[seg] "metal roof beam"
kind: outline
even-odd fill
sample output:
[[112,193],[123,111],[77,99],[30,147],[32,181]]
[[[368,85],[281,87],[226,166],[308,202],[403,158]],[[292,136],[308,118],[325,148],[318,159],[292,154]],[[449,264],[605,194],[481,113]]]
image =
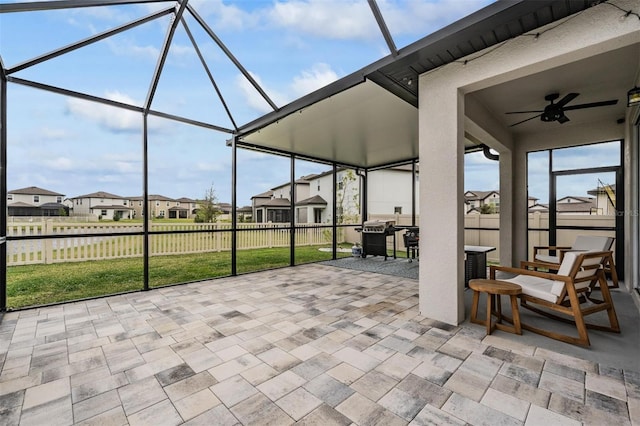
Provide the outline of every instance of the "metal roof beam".
[[371,9],[379,27],[388,46],[392,56],[394,57],[398,55],[398,51],[391,35],[375,0],[368,0],[369,5]]
[[17,65],[7,70],[8,75],[14,73],[46,61],[91,44],[102,40],[117,34],[171,13],[176,9],[172,7],[154,13],[147,16],[115,28],[111,29],[77,42],[61,48],[42,55]]
[[177,0],[60,0],[56,1],[46,1],[0,4],[0,13],[39,11],[55,10],[75,8],[86,7],[109,6],[133,4],[140,4],[164,2],[174,2]]

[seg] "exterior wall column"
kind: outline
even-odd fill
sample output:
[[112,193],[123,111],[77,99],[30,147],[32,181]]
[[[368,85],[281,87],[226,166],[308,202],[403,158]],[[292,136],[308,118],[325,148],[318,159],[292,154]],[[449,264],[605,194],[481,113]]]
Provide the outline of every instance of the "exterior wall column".
[[420,80],[419,128],[420,188],[420,261],[419,286],[419,307],[421,315],[453,325],[461,323],[465,317],[463,293],[464,289],[464,215],[463,202],[464,170],[464,97],[454,86],[423,84]]

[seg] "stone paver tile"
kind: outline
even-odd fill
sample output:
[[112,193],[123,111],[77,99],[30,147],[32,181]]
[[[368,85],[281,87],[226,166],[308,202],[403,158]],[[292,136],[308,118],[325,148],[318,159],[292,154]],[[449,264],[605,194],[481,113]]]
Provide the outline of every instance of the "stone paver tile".
[[631,424],[640,424],[640,399],[630,398],[627,401],[629,413],[629,417],[631,422]]
[[29,426],[40,426],[44,425],[51,426],[65,426],[73,424],[73,414],[71,400],[71,396],[66,396],[61,398],[49,401],[43,404],[31,407],[27,409],[23,409],[20,418],[20,425]]
[[558,393],[579,402],[584,402],[584,397],[585,391],[582,383],[545,371],[543,371],[538,388],[547,390],[553,393]]
[[[83,400],[120,387],[128,384],[129,382],[124,372],[121,372],[116,374],[97,379],[93,381],[85,382],[76,386],[72,385],[71,393],[74,404]],[[83,377],[83,382],[86,377]],[[73,384],[73,377],[71,381]]]
[[21,408],[23,404],[24,400],[25,390],[16,391],[8,394],[3,395],[0,399],[0,412],[1,414],[4,410],[8,410],[14,407],[18,407]]
[[427,404],[415,417],[409,424],[411,426],[465,426],[467,423],[445,412],[440,409]]
[[505,350],[515,353],[528,356],[532,356],[535,354],[536,348],[535,346],[531,346],[524,343],[513,341],[498,335],[493,334],[487,336],[482,339],[482,343],[491,346]]
[[445,384],[444,388],[448,389],[474,401],[479,402],[489,386],[492,380],[464,371],[458,370],[453,374]]
[[276,401],[276,404],[286,412],[291,417],[296,421],[300,419],[322,404],[322,401],[302,387],[300,387]]
[[443,386],[452,374],[451,372],[436,366],[430,363],[426,362],[421,362],[417,367],[413,369],[411,373],[417,376],[425,379],[439,386]]
[[181,355],[184,361],[197,373],[207,370],[216,366],[224,362],[217,356],[207,348],[203,347],[202,348],[195,350],[185,354]]
[[397,353],[376,367],[376,370],[388,376],[398,380],[401,380],[405,377],[415,368],[420,364],[420,361],[401,353]]
[[610,412],[601,410],[566,397],[554,392],[550,399],[548,409],[555,412],[590,425],[603,425],[607,424],[624,425],[630,425],[628,413],[623,417],[614,415]]
[[188,365],[183,363],[177,366],[167,369],[156,374],[158,381],[163,387],[179,381],[194,375],[196,373]]
[[550,360],[562,365],[583,370],[586,372],[598,373],[598,366],[596,362],[581,359],[561,353],[538,347],[535,351],[535,356],[546,360]]
[[451,391],[447,390],[428,381],[412,374],[410,374],[401,382],[396,387],[396,388],[405,392],[411,396],[417,399],[430,404],[435,407],[440,408],[447,400],[451,396]]
[[321,352],[316,348],[310,344],[304,344],[288,352],[300,360],[305,361],[315,356]]
[[397,352],[403,353],[407,353],[413,349],[417,344],[412,340],[401,337],[394,334],[386,337],[379,342],[379,345],[392,349]]
[[262,394],[259,393],[230,408],[233,415],[244,425],[266,425],[268,424],[282,426],[293,424],[295,421],[273,402]]
[[291,371],[287,371],[268,380],[257,386],[260,391],[273,401],[276,401],[286,394],[299,387],[305,384],[306,380],[298,375]]
[[248,351],[244,348],[239,345],[233,345],[226,348],[220,350],[215,353],[216,357],[217,356],[224,362],[228,361],[237,357],[248,353]]
[[336,406],[348,397],[354,393],[353,389],[343,383],[338,381],[326,374],[323,374],[316,377],[304,385],[304,388],[328,405],[332,407]]
[[493,379],[500,369],[503,363],[502,361],[482,354],[473,353],[466,358],[457,371],[465,371],[486,379],[491,380]]
[[74,423],[74,426],[120,426],[128,424],[127,418],[121,405],[118,406],[88,419]]
[[591,373],[587,373],[585,380],[585,388],[589,390],[615,398],[626,402],[627,396],[626,388],[623,380],[617,380],[609,377]]
[[331,407],[325,404],[322,404],[295,424],[301,426],[324,426],[328,425],[343,426],[347,426],[352,423],[348,418]]
[[524,424],[526,426],[552,425],[575,426],[580,426],[583,424],[578,421],[541,407],[535,405],[531,405],[527,418]]
[[624,370],[623,373],[628,397],[633,398],[640,399],[640,371],[636,371]]
[[24,390],[34,386],[40,385],[42,382],[42,373],[35,373],[37,374],[22,377],[14,379],[7,381],[0,382],[3,386],[0,386],[0,396],[18,391]]
[[442,410],[464,421],[474,425],[483,426],[492,426],[499,425],[504,426],[515,425],[522,425],[521,421],[518,420],[492,408],[483,405],[455,393],[454,393],[443,406]]
[[347,363],[340,363],[340,364],[327,371],[327,374],[331,376],[337,380],[347,385],[349,385],[365,374],[364,372],[354,367]]
[[492,388],[508,395],[511,395],[519,399],[544,408],[548,406],[549,399],[551,394],[549,391],[532,386],[504,376],[499,373],[491,385]]
[[252,354],[245,354],[207,370],[217,381],[222,381],[245,371],[263,362]]
[[592,408],[608,412],[615,416],[624,417],[628,417],[628,409],[627,402],[613,397],[589,390],[587,390],[586,393],[585,404]]
[[349,386],[372,401],[377,401],[385,394],[393,388],[399,381],[384,374],[378,371],[374,370],[367,373]]
[[350,419],[354,423],[363,425],[370,424],[399,425],[405,425],[406,421],[387,410],[378,404],[357,393],[355,393],[336,407],[336,410]]
[[[553,361],[546,361],[544,367],[544,371],[552,373],[584,384],[585,380],[586,372],[580,369],[574,368],[561,364],[559,364]],[[590,373],[593,374],[598,374],[596,373]]]
[[499,391],[489,388],[481,400],[480,403],[496,410],[500,411],[509,416],[517,419],[521,421],[525,420],[529,409],[530,403]]
[[537,372],[520,366],[515,364],[509,363],[504,363],[498,372],[502,375],[527,384],[536,387],[538,386],[540,380],[541,372]]
[[0,424],[5,425],[18,425],[21,413],[21,406],[12,406],[14,407],[0,408]]
[[115,389],[74,404],[73,405],[73,416],[76,423],[93,417],[117,407],[121,406],[121,402],[116,390]]
[[165,392],[173,402],[177,401],[194,393],[210,387],[218,383],[216,379],[210,375],[207,371],[205,371],[172,384],[163,388]]
[[203,413],[220,404],[220,400],[212,393],[210,389],[204,389],[178,401],[174,402],[174,406],[182,418],[185,421],[195,417]]
[[264,363],[258,365],[242,372],[240,375],[246,379],[250,383],[255,386],[256,386],[276,376],[280,373],[271,366]]
[[155,377],[150,377],[134,383],[126,385],[118,389],[118,393],[122,402],[123,407],[128,417],[139,411],[155,404],[167,398],[167,396]]
[[268,364],[280,372],[287,370],[293,367],[302,361],[291,355],[280,348],[276,347],[261,353],[257,355],[259,359]]
[[380,360],[349,347],[345,347],[337,351],[332,354],[334,357],[344,362],[346,362],[359,369],[366,372],[371,370],[380,364]]
[[222,404],[220,404],[215,407],[206,411],[198,416],[184,423],[185,426],[198,426],[205,425],[228,426],[235,426],[240,424],[237,418],[233,415],[229,409]]
[[319,354],[297,365],[290,370],[303,378],[310,380],[341,363],[340,360],[329,354],[323,353],[319,353]]
[[422,401],[397,388],[394,388],[379,400],[378,399],[378,404],[397,415],[410,422],[424,406],[424,401]]
[[439,353],[434,353],[429,359],[425,361],[430,363],[436,366],[451,372],[455,372],[459,368],[463,361],[445,354]]
[[56,400],[70,395],[71,391],[69,378],[64,378],[26,389],[22,410],[24,410]]
[[241,376],[237,375],[223,381],[214,385],[209,388],[227,407],[231,407],[243,400],[251,396],[257,392],[256,388],[248,382]]
[[158,425],[169,426],[182,424],[182,419],[169,400],[167,399],[128,416],[128,421],[131,426],[138,426]]

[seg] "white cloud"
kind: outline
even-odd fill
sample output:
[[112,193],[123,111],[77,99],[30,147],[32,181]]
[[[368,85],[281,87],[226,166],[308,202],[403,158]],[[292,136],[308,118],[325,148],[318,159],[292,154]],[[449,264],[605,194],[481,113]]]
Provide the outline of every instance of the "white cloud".
[[58,157],[50,159],[44,161],[45,165],[51,169],[58,171],[66,171],[73,170],[73,162],[71,159],[64,157]]
[[259,19],[259,15],[254,13],[250,13],[239,8],[231,4],[226,4],[221,0],[191,0],[190,3],[201,16],[213,19],[210,24],[215,31],[230,29],[236,30],[254,26],[258,24]]
[[277,1],[268,13],[268,18],[271,24],[282,27],[324,38],[343,39],[367,39],[379,37],[379,31],[369,6],[365,1],[345,0],[313,0],[301,1],[296,0],[287,2]]
[[156,46],[150,45],[138,45],[131,39],[121,37],[117,39],[110,38],[106,40],[110,49],[115,55],[131,57],[138,59],[145,59],[155,61],[159,58],[160,52]]
[[[272,112],[273,108],[268,103],[253,86],[242,74],[238,74],[236,78],[236,84],[244,96],[248,106],[262,113]],[[274,103],[279,106],[286,104],[288,97],[285,96],[272,90],[268,90],[257,75],[250,73],[252,77],[258,84],[269,96]]]
[[317,63],[309,70],[303,70],[299,76],[294,77],[292,85],[292,89],[296,96],[303,96],[329,84],[337,80],[338,76],[335,71],[333,71],[329,65],[324,63]]
[[69,139],[74,137],[73,133],[68,131],[67,129],[53,128],[45,127],[40,129],[40,133],[39,138],[47,140],[62,140]]
[[[75,98],[69,98],[67,101],[67,110],[70,114],[93,122],[110,131],[117,132],[140,132],[142,128],[142,118],[141,114],[133,111],[108,106],[103,104],[91,102]],[[116,91],[117,92],[107,92],[104,97],[107,99],[131,105],[137,105],[136,101],[126,95]]]

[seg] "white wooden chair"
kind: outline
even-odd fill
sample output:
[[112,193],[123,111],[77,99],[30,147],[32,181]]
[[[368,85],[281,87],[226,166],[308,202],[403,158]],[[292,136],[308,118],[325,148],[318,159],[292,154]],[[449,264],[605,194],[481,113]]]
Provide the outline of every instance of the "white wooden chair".
[[[600,251],[596,252],[566,252],[556,274],[527,269],[498,266],[490,266],[490,279],[496,279],[496,271],[517,275],[512,278],[498,277],[499,280],[515,283],[522,287],[521,306],[548,317],[576,325],[577,337],[539,328],[522,322],[522,328],[561,341],[584,346],[590,346],[587,328],[619,333],[620,329],[612,298],[604,276],[604,265],[611,256],[610,251]],[[606,311],[610,326],[586,323],[584,317],[602,311]],[[591,281],[600,282],[602,301],[587,297],[591,291]]]
[[[574,243],[571,247],[563,246],[534,246],[533,259],[531,262],[525,261],[521,262],[521,267],[537,270],[542,268],[551,271],[556,271],[559,267],[564,257],[567,252],[602,251],[610,251],[616,238],[603,236],[598,236],[578,235]],[[612,284],[611,288],[617,288],[619,284],[618,278],[612,253],[605,259],[604,266],[605,272],[610,273]],[[550,254],[551,251],[556,251],[555,255]]]

